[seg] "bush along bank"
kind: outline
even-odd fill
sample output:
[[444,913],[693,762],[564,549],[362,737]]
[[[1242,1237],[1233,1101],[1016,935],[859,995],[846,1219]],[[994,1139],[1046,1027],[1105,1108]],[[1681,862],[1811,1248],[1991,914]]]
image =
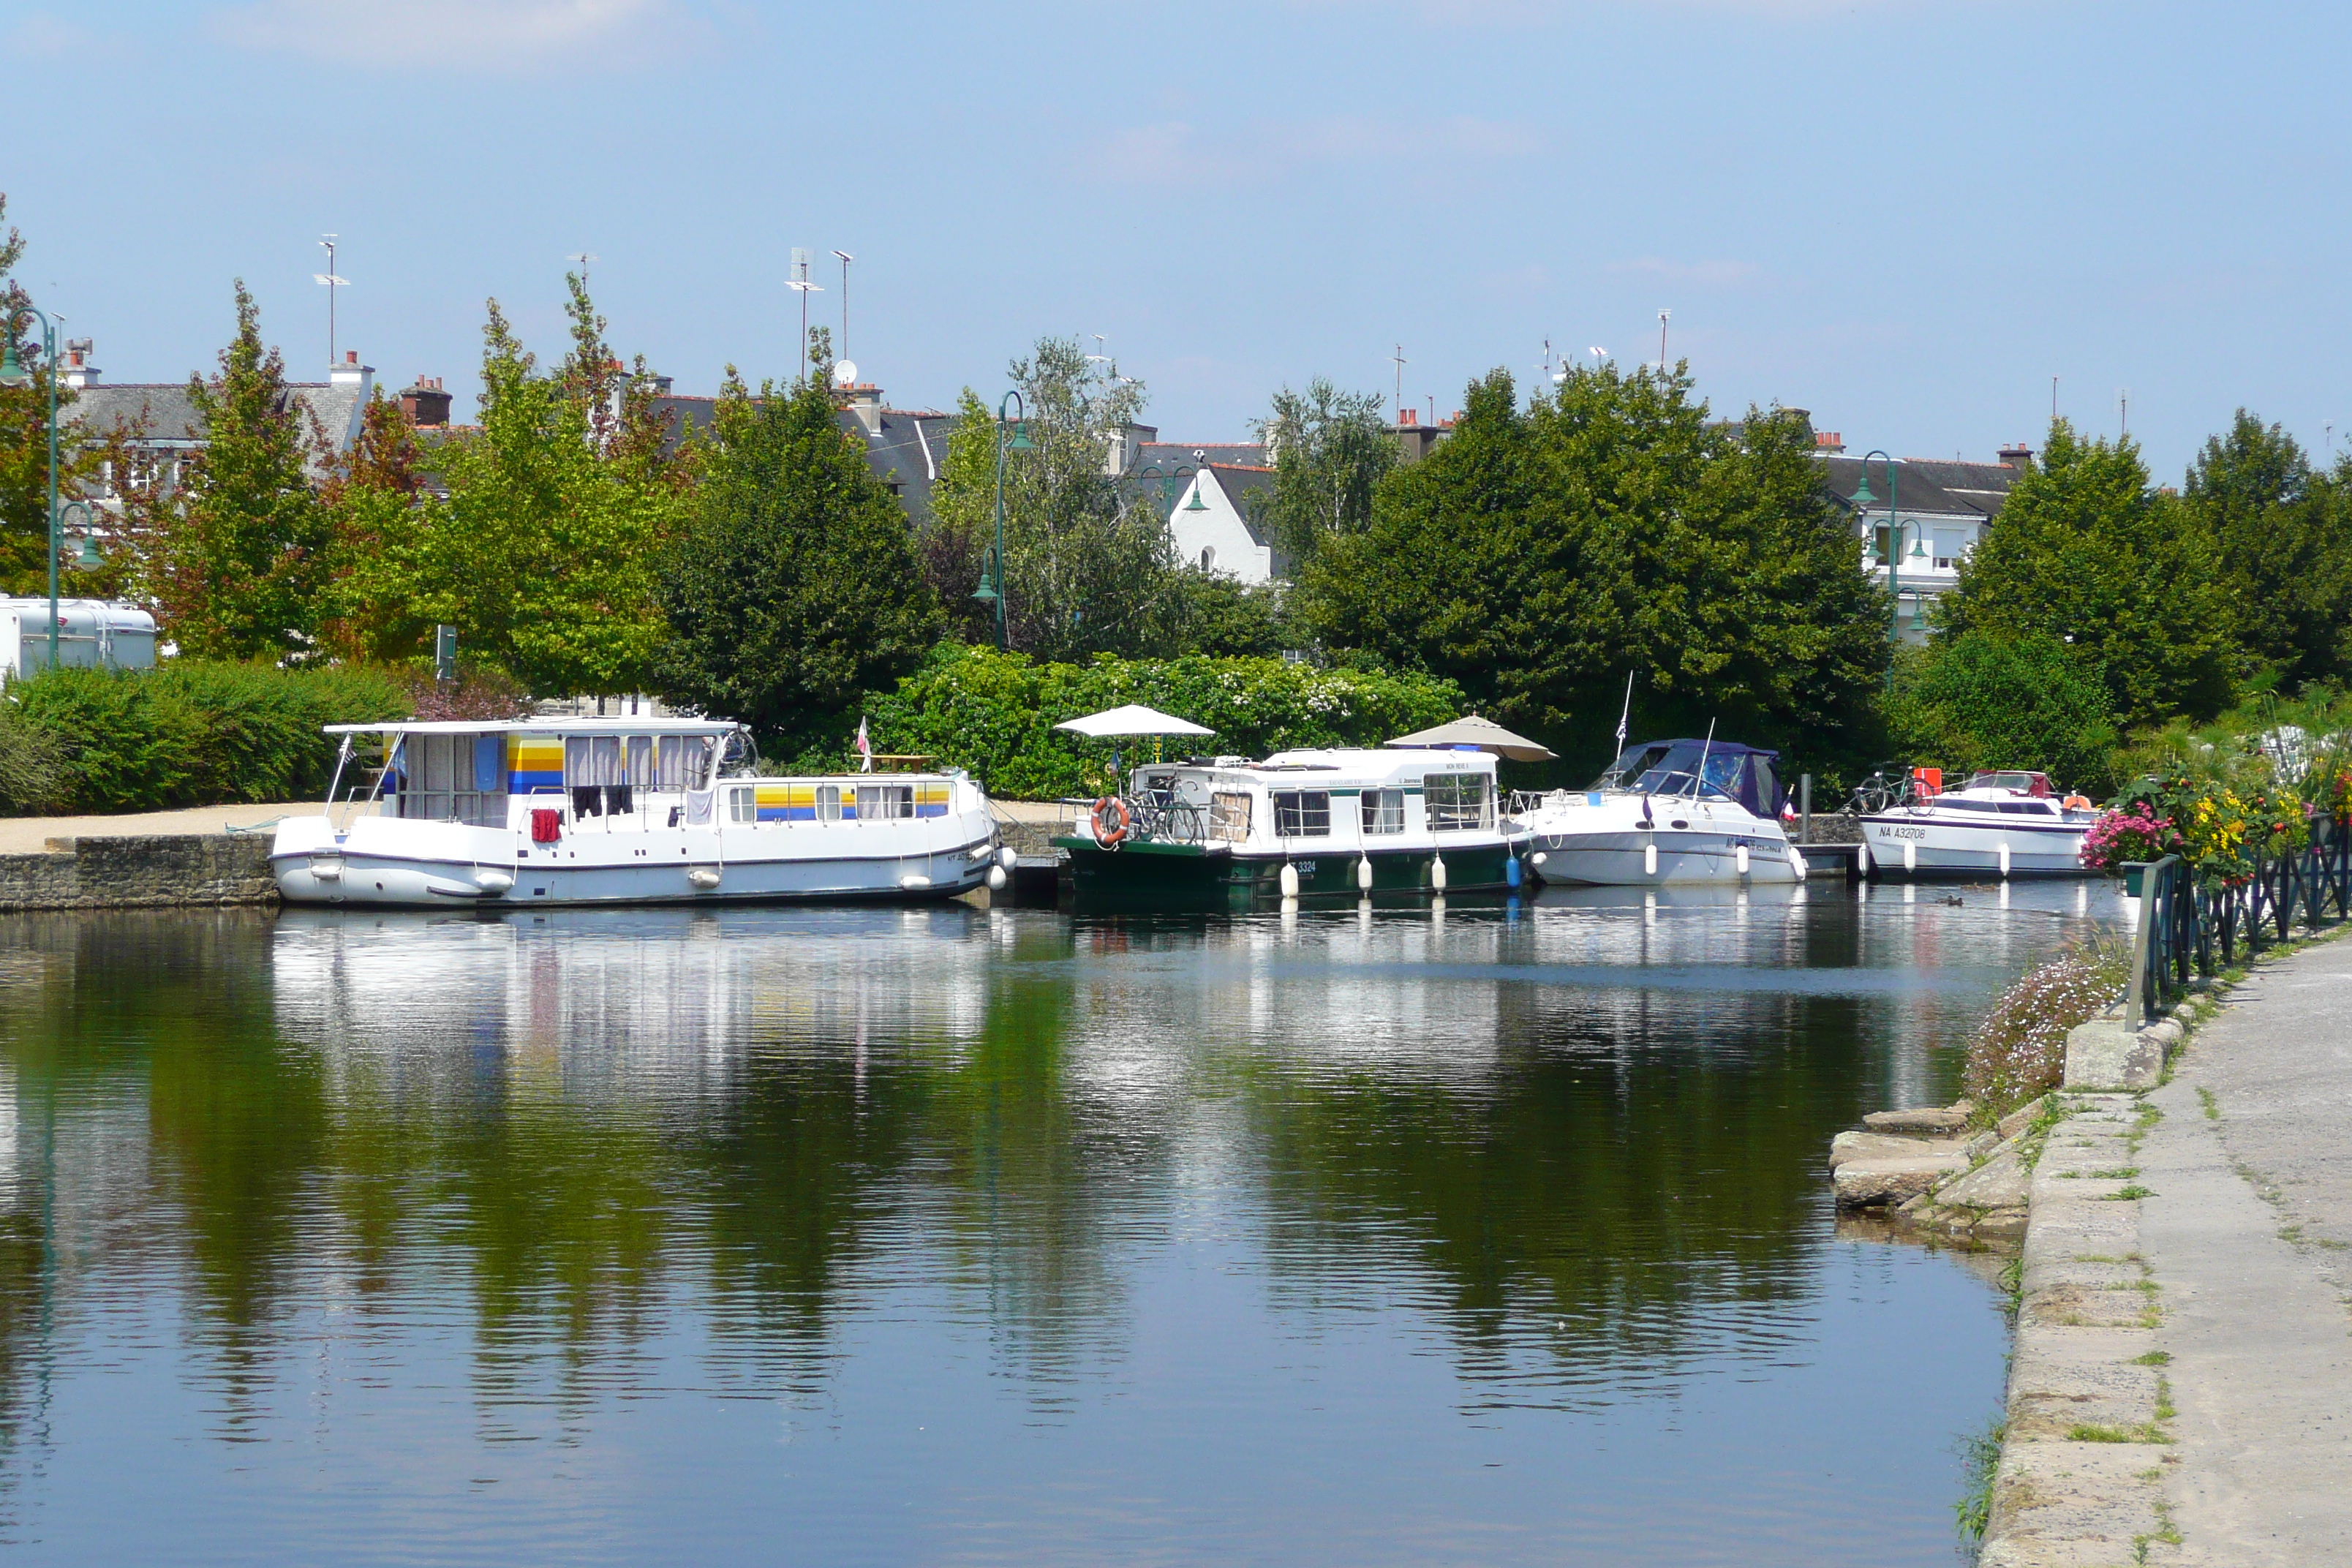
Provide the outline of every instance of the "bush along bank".
[[63,668],[9,682],[0,693],[0,815],[23,816],[56,812],[117,814],[242,802],[278,802],[322,794],[328,784],[337,748],[323,725],[405,717],[415,706],[399,676],[377,668],[336,666],[290,670],[264,664],[171,660],[151,671]]
[[[1129,703],[1142,704],[1209,727],[1214,736],[1165,742],[1168,756],[1206,752],[1259,757],[1286,748],[1375,745],[1402,733],[1444,722],[1465,711],[1462,691],[1451,681],[1416,674],[1321,668],[1269,658],[1192,656],[1164,660],[1099,658],[1088,664],[1036,663],[1024,655],[943,644],[919,671],[873,707],[871,733],[877,752],[929,755],[938,765],[967,769],[1000,799],[1042,799],[1101,794],[1113,786],[1112,745],[1054,729],[1064,721]],[[1150,755],[1129,741],[1121,746],[1122,766]]]

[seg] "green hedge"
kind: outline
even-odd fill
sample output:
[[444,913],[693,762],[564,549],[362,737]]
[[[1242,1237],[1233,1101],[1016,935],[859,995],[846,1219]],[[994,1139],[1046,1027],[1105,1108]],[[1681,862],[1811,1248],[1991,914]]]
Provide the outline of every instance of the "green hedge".
[[401,681],[389,671],[357,666],[290,670],[266,665],[173,660],[148,672],[63,668],[9,682],[0,707],[0,810],[13,816],[57,810],[89,813],[125,813],[237,802],[277,802],[324,795],[337,747],[320,728],[330,722],[362,722],[406,716],[414,706]]
[[[1372,744],[1456,717],[1464,710],[1463,696],[1454,682],[1424,676],[1319,668],[1270,658],[1189,656],[1170,660],[1121,660],[1104,655],[1089,665],[1037,664],[1026,657],[950,643],[874,707],[872,733],[877,752],[931,754],[940,765],[965,767],[1002,799],[1041,799],[1100,793],[1111,784],[1111,746],[1053,729],[1059,721],[1129,703],[1140,703],[1215,730],[1214,737],[1166,742],[1171,755],[1202,752],[1258,757],[1285,748]],[[1132,741],[1123,743],[1123,762],[1131,764],[1140,753]]]

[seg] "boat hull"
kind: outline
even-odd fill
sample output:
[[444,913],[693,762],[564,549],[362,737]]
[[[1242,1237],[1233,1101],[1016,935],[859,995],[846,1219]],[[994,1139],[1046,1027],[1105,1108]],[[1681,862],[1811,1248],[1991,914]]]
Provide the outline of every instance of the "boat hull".
[[291,904],[424,908],[543,908],[604,904],[727,903],[857,900],[914,900],[950,898],[984,885],[994,854],[993,828],[983,812],[917,823],[722,829],[691,827],[574,833],[551,845],[536,845],[517,830],[362,817],[339,834],[327,817],[290,819],[280,825],[270,860],[281,897]]
[[[1713,799],[1700,802],[1626,793],[1557,792],[1517,818],[1530,835],[1530,854],[1542,857],[1536,868],[1546,883],[1600,886],[1705,884],[1753,887],[1801,882],[1805,876],[1778,823],[1754,816],[1734,801]],[[1741,851],[1746,850],[1747,868],[1741,870]]]
[[[1052,842],[1069,855],[1063,873],[1069,889],[1079,899],[1221,907],[1248,907],[1282,899],[1282,870],[1286,863],[1297,873],[1297,898],[1312,900],[1354,900],[1367,895],[1360,881],[1359,860],[1370,860],[1373,873],[1370,897],[1429,897],[1447,893],[1511,892],[1527,875],[1517,845],[1502,839],[1451,847],[1364,850],[1345,847],[1314,852],[1234,851],[1227,847],[1138,841],[1108,849],[1086,837],[1063,837]],[[1444,887],[1437,886],[1436,864],[1444,865]]]
[[1891,813],[1861,817],[1866,876],[1886,878],[2000,877],[2002,873],[2002,847],[2007,846],[2009,877],[2076,878],[2093,875],[2081,863],[2080,849],[2090,823],[1956,822],[1922,814]]

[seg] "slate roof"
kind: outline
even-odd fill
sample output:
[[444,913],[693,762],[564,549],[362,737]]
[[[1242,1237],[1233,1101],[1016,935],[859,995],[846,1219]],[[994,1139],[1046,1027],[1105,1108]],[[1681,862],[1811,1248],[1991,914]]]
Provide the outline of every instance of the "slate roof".
[[[1895,466],[1901,512],[1990,518],[1997,514],[2021,470],[2002,464],[1916,458],[1899,460]],[[1855,457],[1828,456],[1818,458],[1824,466],[1824,484],[1834,499],[1850,512],[1862,475],[1864,460]],[[1883,510],[1886,505],[1885,467],[1874,460],[1871,467],[1872,488],[1876,497],[1872,510]]]
[[[836,422],[845,433],[863,439],[870,468],[899,500],[910,521],[920,527],[930,521],[929,498],[940,467],[945,461],[947,433],[956,416],[935,410],[884,409],[878,428],[869,433],[856,413],[845,408],[836,413]],[[662,394],[652,401],[654,412],[669,425],[669,447],[673,448],[689,429],[698,435],[707,434],[715,420],[716,397]]]
[[[160,448],[186,447],[204,440],[203,422],[184,384],[101,384],[79,387],[70,412],[73,421],[93,436],[103,436],[121,426],[142,429],[144,443]],[[340,382],[287,384],[286,394],[316,419],[338,452],[347,448],[357,433],[370,381],[357,377]],[[312,458],[313,478],[318,466],[315,453]]]

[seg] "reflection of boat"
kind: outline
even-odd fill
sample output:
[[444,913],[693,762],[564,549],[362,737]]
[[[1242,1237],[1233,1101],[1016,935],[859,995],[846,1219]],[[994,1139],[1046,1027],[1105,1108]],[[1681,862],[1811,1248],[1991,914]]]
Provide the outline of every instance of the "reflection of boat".
[[[282,821],[270,857],[281,895],[291,903],[541,908],[576,903],[737,901],[816,898],[922,899],[952,896],[1000,875],[987,799],[961,772],[755,777],[748,733],[732,721],[575,717],[512,722],[454,721],[330,727],[346,738],[327,806],[318,815]],[[355,767],[355,742],[381,738],[382,766]],[[348,774],[361,778],[339,804],[335,795]]]
[[1637,744],[1625,750],[1610,770],[1585,791],[1555,791],[1518,801],[1515,814],[1528,834],[1531,860],[1546,882],[1627,886],[1678,883],[1785,884],[1803,881],[1805,870],[1777,819],[1782,798],[1775,752],[1715,741],[1677,740]]
[[1069,853],[1068,874],[1078,895],[1231,902],[1259,898],[1431,894],[1517,888],[1523,874],[1515,833],[1496,816],[1496,759],[1477,750],[1370,749],[1286,751],[1257,763],[1232,757],[1138,768],[1129,795],[1098,803],[1085,831],[1052,840]]
[[2045,773],[2026,771],[1979,772],[1958,790],[1938,791],[1932,773],[1915,778],[1908,799],[1879,811],[1861,815],[1865,874],[1910,875],[2086,876],[2080,856],[2082,840],[2097,815],[2087,800],[2074,795],[2061,803]]

